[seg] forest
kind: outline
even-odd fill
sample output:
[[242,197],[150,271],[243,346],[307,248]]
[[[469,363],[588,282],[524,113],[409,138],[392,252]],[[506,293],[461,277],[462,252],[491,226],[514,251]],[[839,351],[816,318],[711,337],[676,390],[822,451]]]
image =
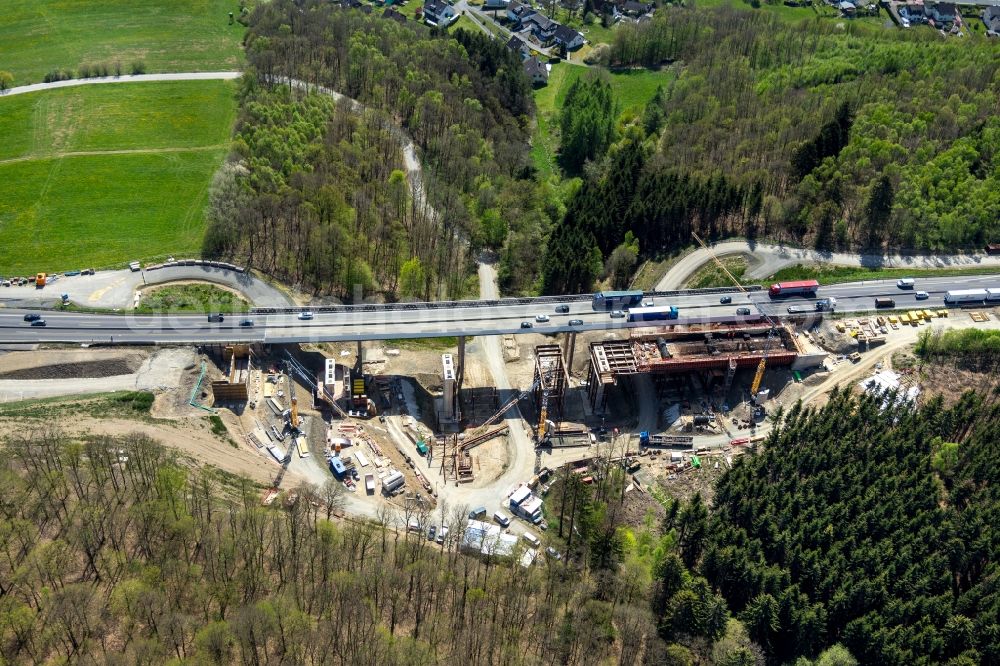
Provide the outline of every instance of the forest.
[[579,185],[568,190],[567,213],[551,233],[540,286],[544,293],[591,290],[595,282],[628,273],[630,258],[618,250],[624,243],[637,241],[639,258],[655,257],[690,244],[692,230],[710,239],[730,236],[759,237],[828,249],[931,251],[981,248],[1000,239],[1000,113],[1000,62],[991,43],[975,40],[944,40],[917,32],[882,30],[850,22],[841,28],[817,21],[786,23],[770,14],[726,6],[705,10],[666,6],[650,22],[620,26],[602,57],[608,67],[662,66],[677,73],[669,85],[662,87],[641,115],[611,117],[613,136],[607,137],[608,114],[617,114],[614,101],[595,103],[607,91],[598,68],[567,97],[561,120],[560,160],[568,174],[581,173]]
[[[249,17],[245,42],[249,66],[240,95],[240,111],[232,158],[218,173],[211,191],[205,251],[208,256],[229,257],[314,292],[347,299],[377,295],[388,299],[462,297],[475,254],[483,250],[505,253],[512,289],[535,283],[540,267],[539,246],[558,202],[534,178],[527,155],[527,126],[533,110],[530,86],[515,53],[485,36],[459,31],[452,36],[415,23],[404,26],[376,15],[344,10],[323,0],[279,0],[257,5]],[[400,146],[403,133],[414,140],[424,172],[417,193],[411,191]],[[307,94],[287,83],[288,78],[332,89],[365,105],[365,112],[353,112],[347,102],[335,104],[320,93]]]

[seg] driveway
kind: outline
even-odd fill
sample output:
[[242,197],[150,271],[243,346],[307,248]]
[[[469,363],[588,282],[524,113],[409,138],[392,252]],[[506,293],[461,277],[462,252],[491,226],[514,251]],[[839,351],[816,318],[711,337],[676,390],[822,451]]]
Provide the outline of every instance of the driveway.
[[[913,256],[893,255],[859,254],[830,252],[761,243],[752,243],[742,240],[731,240],[717,243],[712,248],[716,256],[747,255],[752,259],[746,277],[756,280],[772,275],[779,269],[798,264],[816,263],[869,268],[900,268],[921,269],[975,267],[1000,267],[1000,256],[989,256],[976,254],[954,255],[917,255]],[[712,261],[710,252],[701,247],[690,252],[673,265],[656,285],[656,289],[663,291],[680,289],[703,265]]]

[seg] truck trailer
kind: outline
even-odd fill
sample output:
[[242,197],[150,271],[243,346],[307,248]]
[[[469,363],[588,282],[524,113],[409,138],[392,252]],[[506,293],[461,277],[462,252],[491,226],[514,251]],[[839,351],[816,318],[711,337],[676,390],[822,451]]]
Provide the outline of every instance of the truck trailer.
[[771,285],[768,291],[771,298],[790,296],[814,296],[820,285],[817,280],[802,280],[777,283]]
[[944,302],[949,305],[978,303],[982,303],[986,301],[989,295],[988,290],[984,289],[969,289],[965,290],[958,290],[948,291],[945,295]]

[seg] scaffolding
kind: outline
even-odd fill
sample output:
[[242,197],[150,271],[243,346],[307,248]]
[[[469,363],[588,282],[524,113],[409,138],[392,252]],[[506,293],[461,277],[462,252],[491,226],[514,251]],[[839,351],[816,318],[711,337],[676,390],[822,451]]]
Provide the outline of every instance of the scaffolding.
[[562,349],[557,345],[540,345],[535,347],[535,365],[533,387],[533,396],[538,417],[537,432],[540,440],[545,438],[546,422],[550,420],[557,424],[563,420],[565,404],[565,391],[568,384],[568,377],[563,359]]

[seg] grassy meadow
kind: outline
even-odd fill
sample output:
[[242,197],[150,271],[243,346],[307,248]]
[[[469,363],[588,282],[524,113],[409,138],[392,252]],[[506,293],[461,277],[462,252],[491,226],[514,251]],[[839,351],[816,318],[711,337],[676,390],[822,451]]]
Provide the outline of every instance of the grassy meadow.
[[203,212],[212,175],[226,154],[235,112],[234,84],[225,82],[175,82],[88,86],[29,94],[0,100],[0,178],[0,275],[120,265],[129,260],[199,252],[204,231]]
[[244,61],[241,46],[244,27],[238,23],[229,26],[228,12],[239,13],[238,0],[56,0],[4,0],[3,18],[0,22],[0,69],[10,71],[15,77],[14,86],[40,82],[46,73],[54,69],[76,70],[83,64],[120,62],[126,73],[130,63],[137,60],[144,62],[148,72],[212,71],[240,69]]

